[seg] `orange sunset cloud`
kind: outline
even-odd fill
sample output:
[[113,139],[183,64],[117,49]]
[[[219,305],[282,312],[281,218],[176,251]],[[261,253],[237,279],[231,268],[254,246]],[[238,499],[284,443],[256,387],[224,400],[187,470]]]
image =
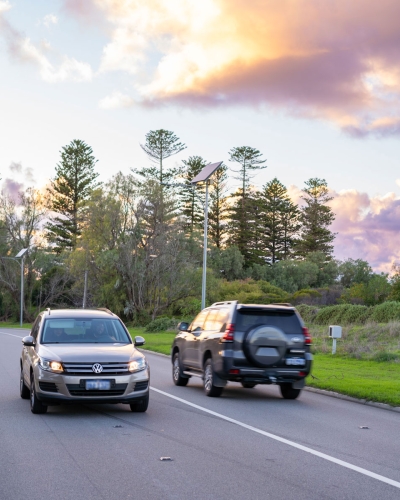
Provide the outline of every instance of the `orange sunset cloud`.
[[[352,0],[312,0],[254,0],[250,2],[242,0],[107,0],[87,0],[89,4],[104,16],[110,27],[109,40],[103,50],[100,72],[123,71],[136,76],[132,86],[136,101],[145,105],[174,104],[182,106],[222,106],[243,105],[279,107],[293,114],[331,121],[353,136],[398,134],[400,130],[400,2],[396,0]],[[105,98],[104,107],[132,106],[133,97],[117,92]],[[85,18],[81,4],[75,0],[64,0],[68,11]]]

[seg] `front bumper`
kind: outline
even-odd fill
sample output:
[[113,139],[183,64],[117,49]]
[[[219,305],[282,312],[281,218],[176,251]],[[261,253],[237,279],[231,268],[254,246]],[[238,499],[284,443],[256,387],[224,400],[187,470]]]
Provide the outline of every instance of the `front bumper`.
[[[149,394],[150,374],[148,368],[139,372],[124,375],[98,376],[56,374],[42,370],[38,365],[35,370],[35,389],[37,398],[45,404],[50,405],[74,403],[113,404],[121,403],[130,404],[141,400]],[[85,390],[85,380],[111,380],[111,390]]]

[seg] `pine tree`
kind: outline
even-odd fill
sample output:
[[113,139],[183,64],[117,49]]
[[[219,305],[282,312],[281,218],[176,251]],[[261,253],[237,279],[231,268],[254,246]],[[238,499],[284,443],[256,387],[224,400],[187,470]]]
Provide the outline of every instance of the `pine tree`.
[[201,199],[204,193],[204,188],[200,185],[195,187],[190,184],[190,181],[206,166],[207,162],[200,156],[190,156],[187,160],[183,160],[184,169],[183,167],[182,177],[187,187],[183,187],[180,193],[181,204],[185,227],[186,227],[190,234],[192,234],[195,228],[201,228],[204,223],[204,207]]
[[182,151],[187,146],[183,143],[179,142],[179,138],[171,131],[160,129],[159,130],[151,131],[146,134],[145,144],[140,145],[143,150],[155,164],[153,167],[146,167],[133,172],[138,174],[143,178],[147,180],[155,180],[162,184],[171,182],[176,174],[178,173],[176,169],[165,170],[164,160]]
[[99,185],[96,181],[98,174],[93,170],[97,160],[94,158],[92,148],[80,140],[73,140],[70,144],[62,148],[60,162],[56,168],[56,176],[51,182],[51,186],[48,190],[48,208],[56,214],[46,226],[48,241],[54,245],[54,249],[59,252],[65,249],[70,250],[75,248],[79,239],[84,221],[85,206],[88,201],[91,191]]
[[265,250],[265,255],[272,264],[279,260],[286,259],[289,255],[292,246],[294,242],[294,237],[299,229],[299,210],[289,198],[286,187],[275,177],[265,185],[260,195],[260,203],[262,207],[260,220],[263,230],[263,246]]
[[209,236],[217,248],[221,248],[223,244],[227,231],[227,221],[226,221],[229,208],[228,206],[227,189],[227,165],[222,164],[212,176],[212,181],[210,195],[208,218],[208,224]]
[[335,215],[327,204],[332,199],[329,195],[326,179],[312,178],[306,181],[303,191],[304,195],[302,198],[306,204],[301,210],[301,238],[298,243],[297,250],[298,254],[304,257],[313,252],[321,252],[325,254],[328,259],[331,256],[333,249],[332,243],[336,235],[330,231],[329,227],[335,219]]
[[236,147],[231,149],[229,153],[229,161],[237,163],[241,166],[238,170],[231,169],[238,174],[235,178],[241,182],[241,189],[242,199],[244,200],[246,196],[246,191],[249,187],[250,179],[256,175],[255,171],[267,168],[267,166],[263,164],[267,161],[262,158],[262,153],[258,150],[254,148],[246,146],[241,147]]

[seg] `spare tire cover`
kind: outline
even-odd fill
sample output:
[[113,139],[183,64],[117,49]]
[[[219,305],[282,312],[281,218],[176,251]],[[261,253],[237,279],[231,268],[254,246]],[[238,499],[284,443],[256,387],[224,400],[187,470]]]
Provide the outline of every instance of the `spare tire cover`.
[[260,367],[267,367],[275,364],[285,355],[287,346],[287,341],[285,333],[277,327],[263,324],[251,327],[245,334],[243,348],[246,356],[249,361]]

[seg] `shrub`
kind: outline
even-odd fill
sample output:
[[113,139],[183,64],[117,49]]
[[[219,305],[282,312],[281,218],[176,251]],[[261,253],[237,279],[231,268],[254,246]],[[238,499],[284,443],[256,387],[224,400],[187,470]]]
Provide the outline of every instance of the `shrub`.
[[400,303],[395,301],[388,301],[374,307],[370,319],[379,323],[386,323],[390,321],[396,320],[400,320]]
[[305,304],[301,304],[297,306],[296,307],[303,319],[306,323],[313,323],[316,316],[319,310],[318,308]]
[[154,333],[163,331],[176,329],[178,323],[175,319],[171,319],[167,317],[161,317],[152,321],[146,325],[145,330],[147,332]]
[[375,361],[380,362],[387,362],[396,361],[400,359],[400,354],[385,351],[381,351],[377,353],[371,358]]

